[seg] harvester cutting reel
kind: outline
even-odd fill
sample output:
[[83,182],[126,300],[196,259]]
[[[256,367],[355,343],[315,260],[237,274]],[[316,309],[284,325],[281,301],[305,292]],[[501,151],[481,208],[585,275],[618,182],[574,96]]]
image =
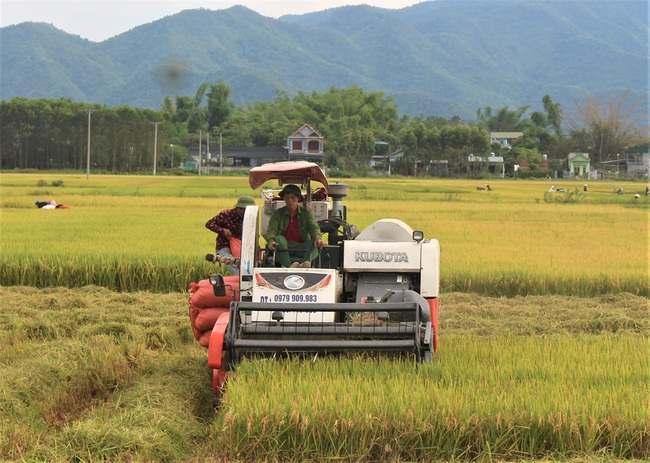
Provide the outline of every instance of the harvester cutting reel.
[[[434,336],[430,303],[417,293],[410,290],[389,291],[379,300],[368,298],[361,303],[347,303],[273,304],[254,302],[232,302],[229,313],[225,313],[218,319],[212,332],[208,349],[208,366],[213,369],[213,392],[220,398],[229,371],[244,357],[270,357],[292,355],[307,355],[336,354],[344,352],[396,354],[413,356],[418,363],[431,361],[434,348]],[[216,292],[220,275],[216,275]]]

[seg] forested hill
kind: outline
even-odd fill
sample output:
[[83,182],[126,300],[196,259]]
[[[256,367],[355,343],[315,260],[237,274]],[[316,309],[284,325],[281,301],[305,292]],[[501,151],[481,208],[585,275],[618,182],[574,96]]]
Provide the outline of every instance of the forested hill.
[[9,100],[17,95],[29,98],[69,98],[74,101],[158,109],[165,95],[193,96],[201,83],[223,81],[232,88],[231,100],[238,105],[259,100],[273,100],[278,91],[310,93],[355,85],[366,91],[380,91],[395,97],[400,113],[474,119],[477,108],[530,105],[537,109],[545,93],[566,108],[586,93],[606,97],[619,96],[627,89],[648,102],[648,2],[644,0],[571,0],[567,1],[503,0],[436,0],[397,10],[360,6],[349,6],[308,14],[269,19],[241,6],[222,10],[188,10],[138,27],[97,44],[41,23],[25,23],[0,29],[0,99]]

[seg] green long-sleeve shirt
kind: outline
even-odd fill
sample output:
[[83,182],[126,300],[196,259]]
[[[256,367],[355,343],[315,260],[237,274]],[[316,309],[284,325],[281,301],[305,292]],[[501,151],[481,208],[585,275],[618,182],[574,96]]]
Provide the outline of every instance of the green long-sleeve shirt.
[[[304,207],[299,206],[297,210],[298,224],[301,237],[304,242],[312,242],[318,238],[322,238],[322,234],[313,213]],[[268,224],[266,236],[268,244],[273,242],[275,237],[283,235],[289,223],[290,217],[289,211],[285,206],[274,211],[271,216]]]

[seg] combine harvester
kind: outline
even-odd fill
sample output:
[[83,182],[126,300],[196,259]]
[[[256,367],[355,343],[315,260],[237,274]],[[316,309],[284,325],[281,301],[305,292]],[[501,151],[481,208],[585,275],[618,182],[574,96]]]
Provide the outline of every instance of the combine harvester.
[[[239,276],[210,275],[207,279],[190,285],[190,318],[195,336],[208,350],[208,365],[213,371],[213,391],[220,399],[228,373],[244,357],[260,356],[303,355],[315,356],[345,352],[362,352],[410,355],[418,362],[430,362],[438,344],[439,244],[437,240],[425,238],[423,232],[413,230],[400,220],[389,218],[379,220],[360,232],[347,222],[347,208],[341,203],[350,188],[344,184],[329,184],[323,172],[316,163],[288,161],[263,165],[250,170],[249,185],[256,190],[270,180],[277,180],[279,187],[292,183],[300,186],[306,199],[303,205],[314,213],[327,242],[311,268],[284,268],[276,266],[273,254],[260,246],[260,237],[264,237],[271,213],[285,204],[272,189],[261,190],[264,206],[247,206],[244,217]],[[321,186],[313,190],[313,182]]]

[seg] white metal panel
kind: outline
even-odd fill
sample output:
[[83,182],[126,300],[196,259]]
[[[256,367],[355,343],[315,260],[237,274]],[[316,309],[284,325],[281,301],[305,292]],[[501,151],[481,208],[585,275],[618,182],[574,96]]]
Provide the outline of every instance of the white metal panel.
[[285,206],[285,202],[282,200],[274,201],[271,199],[273,196],[273,192],[270,190],[264,190],[262,195],[265,201],[262,212],[261,225],[261,232],[262,236],[266,239],[266,234],[271,215],[275,210]]
[[439,295],[440,275],[440,249],[438,240],[432,239],[426,240],[422,243],[422,262],[421,281],[420,294],[424,297],[436,297]]
[[387,218],[378,220],[361,231],[361,233],[355,238],[358,240],[365,241],[405,242],[411,240],[413,231],[411,227],[402,221],[398,219]]
[[311,201],[310,207],[314,216],[317,221],[324,220],[328,218],[328,210],[330,206],[329,202],[323,201]]
[[[288,309],[293,305],[299,305],[301,309],[308,308],[309,303],[336,303],[341,292],[342,282],[341,276],[334,269],[305,269],[283,268],[255,268],[253,274],[253,302],[273,305],[277,305],[279,311],[283,311],[285,322],[334,322],[335,312],[323,312],[316,315],[312,312],[292,312]],[[263,311],[253,311],[251,315],[251,321],[271,321],[271,312]],[[298,282],[296,291],[280,287],[279,281],[289,286],[294,280]],[[308,283],[310,276],[315,277],[316,284]],[[304,284],[300,284],[301,279]]]
[[377,272],[375,271],[387,272],[414,271],[419,272],[421,268],[420,255],[420,244],[414,241],[408,242],[382,242],[349,240],[344,243],[344,270],[353,272],[364,271]]
[[242,229],[242,246],[240,260],[240,286],[241,296],[250,296],[251,289],[250,278],[244,278],[251,275],[256,261],[256,257],[259,249],[259,207],[256,205],[246,206]]

